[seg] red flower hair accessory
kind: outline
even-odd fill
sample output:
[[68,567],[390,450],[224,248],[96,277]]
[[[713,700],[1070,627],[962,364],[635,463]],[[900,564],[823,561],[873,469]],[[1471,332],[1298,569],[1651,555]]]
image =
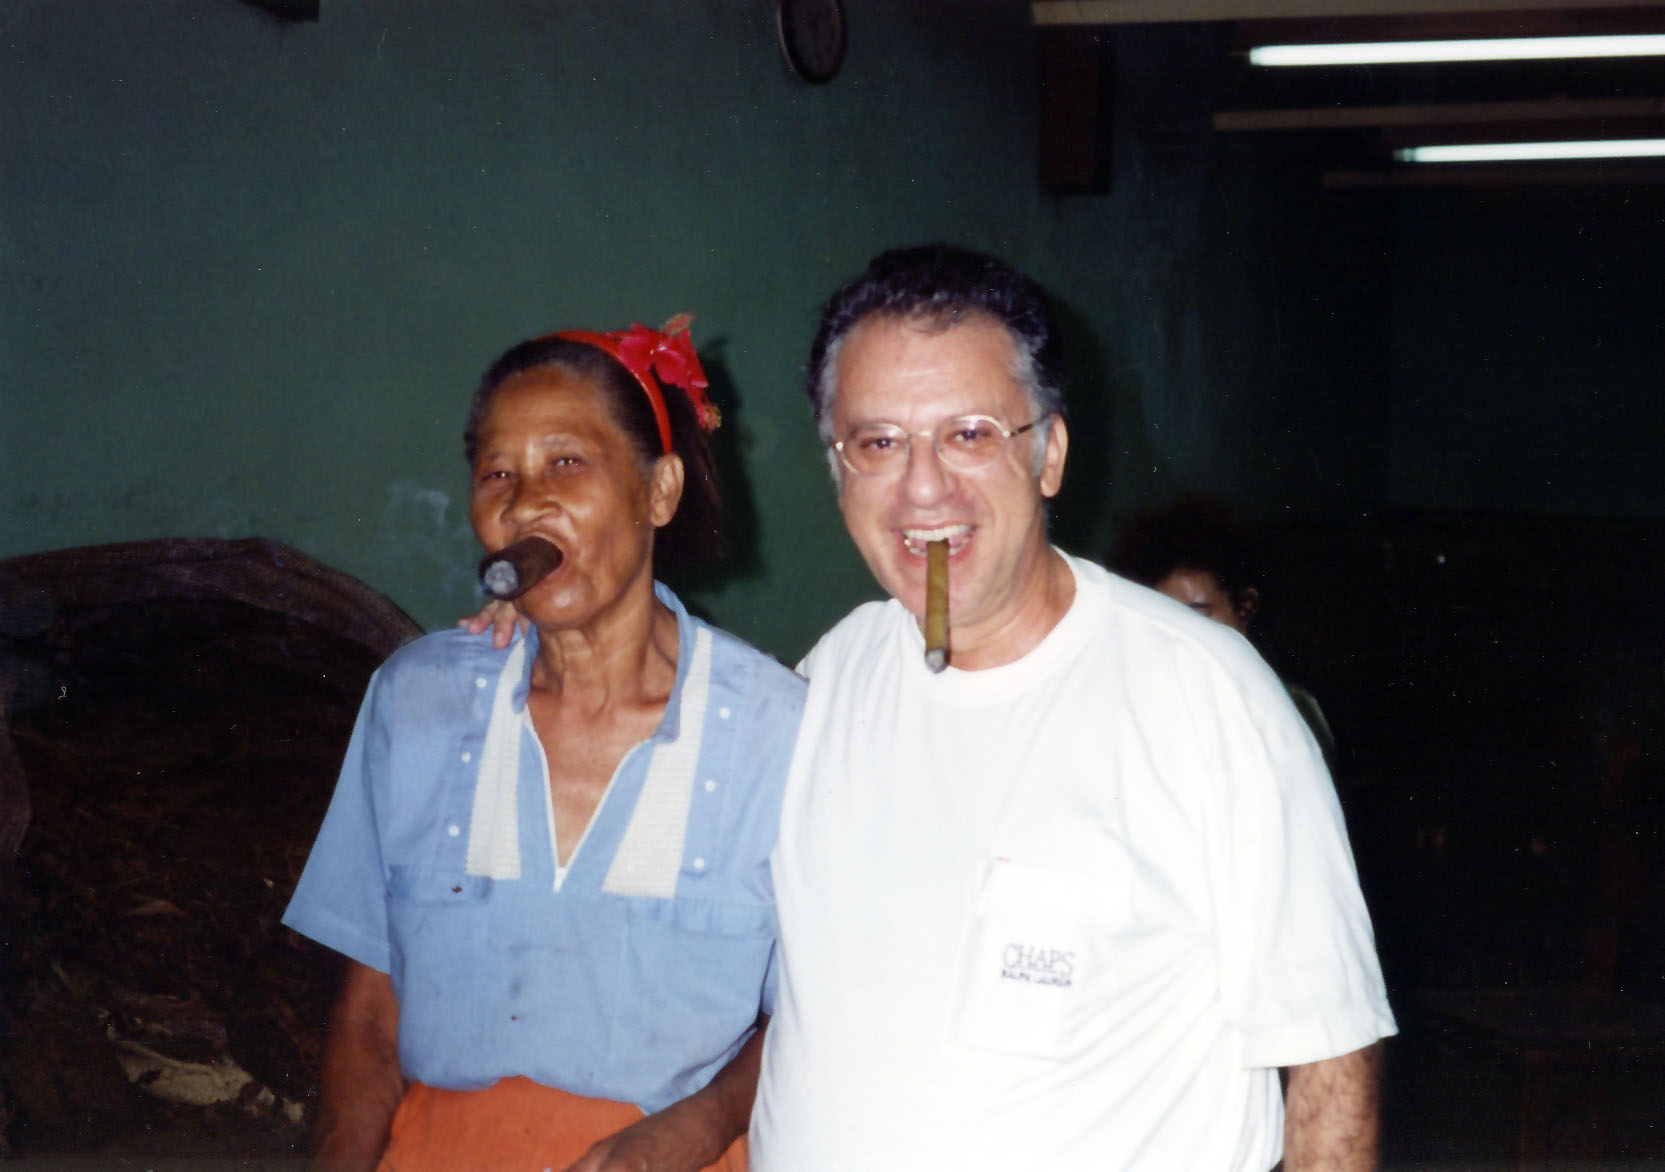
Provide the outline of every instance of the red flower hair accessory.
[[555,337],[595,346],[612,356],[628,369],[647,394],[655,416],[665,454],[673,451],[670,423],[659,383],[674,385],[684,392],[694,409],[698,426],[708,434],[720,425],[721,415],[706,393],[709,385],[689,335],[692,314],[679,314],[657,331],[635,322],[627,331],[596,332],[575,330],[558,332]]

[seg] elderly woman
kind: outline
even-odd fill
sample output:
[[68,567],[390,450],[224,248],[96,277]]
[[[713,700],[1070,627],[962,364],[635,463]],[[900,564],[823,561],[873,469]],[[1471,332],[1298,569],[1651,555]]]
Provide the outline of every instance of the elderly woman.
[[333,800],[284,922],[350,958],[326,1041],[317,1149],[325,1166],[392,1170],[744,1168],[744,1135],[773,988],[774,914],[767,860],[802,700],[802,681],[756,650],[694,618],[654,577],[654,564],[706,553],[717,536],[718,505],[705,433],[717,419],[682,321],[658,330],[561,333],[519,344],[493,363],[475,394],[465,433],[472,527],[488,551],[537,535],[558,548],[561,563],[515,602],[524,622],[506,647],[465,631],[436,632],[397,651],[371,680]]

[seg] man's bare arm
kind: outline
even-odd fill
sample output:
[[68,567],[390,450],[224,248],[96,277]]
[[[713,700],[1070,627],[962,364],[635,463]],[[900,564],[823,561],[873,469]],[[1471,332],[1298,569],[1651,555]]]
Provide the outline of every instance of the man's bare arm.
[[759,1076],[763,1037],[768,1019],[762,1016],[756,1030],[732,1060],[703,1089],[599,1142],[566,1172],[695,1172],[715,1162],[735,1139],[747,1131]]
[[1373,1172],[1378,1167],[1380,1043],[1342,1056],[1288,1068],[1286,1107],[1284,1169],[1288,1172]]
[[397,1049],[399,1006],[388,975],[351,960],[333,1010],[324,1045],[319,1113],[314,1138],[316,1166],[329,1172],[372,1172],[386,1147],[393,1117],[405,1090]]

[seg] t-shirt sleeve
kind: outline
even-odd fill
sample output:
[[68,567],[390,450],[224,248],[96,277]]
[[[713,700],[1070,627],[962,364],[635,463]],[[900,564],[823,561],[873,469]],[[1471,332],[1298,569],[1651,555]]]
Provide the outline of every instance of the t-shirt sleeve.
[[1226,1012],[1241,1036],[1243,1063],[1250,1067],[1282,1067],[1343,1055],[1396,1032],[1338,800],[1317,744],[1274,675],[1257,660],[1237,677],[1214,664],[1193,674],[1191,686],[1213,754],[1207,768],[1216,788],[1208,800],[1207,853]]
[[391,961],[387,909],[387,887],[377,812],[377,797],[384,789],[388,761],[386,721],[379,698],[381,673],[373,677],[359,714],[330,806],[283,920],[284,925],[374,969],[387,972]]

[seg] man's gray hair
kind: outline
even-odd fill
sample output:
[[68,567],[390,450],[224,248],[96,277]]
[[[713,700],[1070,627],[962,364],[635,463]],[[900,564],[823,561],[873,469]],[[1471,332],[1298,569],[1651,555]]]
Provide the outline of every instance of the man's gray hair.
[[[1012,375],[1027,396],[1035,418],[1063,413],[1062,379],[1052,360],[1055,342],[1045,293],[1037,283],[997,258],[944,244],[890,250],[874,259],[865,272],[836,291],[824,307],[809,361],[806,384],[819,434],[828,446],[833,442],[832,421],[838,355],[853,328],[870,318],[895,320],[929,332],[942,332],[978,318],[990,319],[1007,328],[1013,342]],[[1045,454],[1044,430],[1038,428],[1033,467],[1038,474]],[[835,482],[842,476],[842,466],[829,447]]]

